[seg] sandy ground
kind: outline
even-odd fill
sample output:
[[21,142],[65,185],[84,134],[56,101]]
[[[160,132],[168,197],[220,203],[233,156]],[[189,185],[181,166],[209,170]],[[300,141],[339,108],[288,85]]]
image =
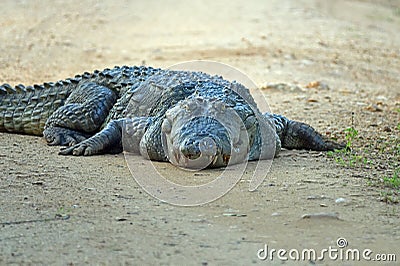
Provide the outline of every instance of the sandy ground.
[[[31,84],[62,79],[87,71],[120,65],[146,65],[165,67],[187,60],[202,59],[214,60],[231,65],[247,74],[263,91],[273,111],[311,124],[324,134],[344,140],[345,129],[353,126],[360,132],[352,145],[370,163],[348,167],[323,153],[296,151],[286,151],[275,160],[262,185],[254,192],[247,191],[248,182],[244,180],[223,198],[200,207],[178,207],[163,203],[145,193],[134,180],[122,155],[106,155],[82,158],[57,156],[58,147],[50,147],[39,137],[1,133],[0,156],[0,264],[46,264],[69,265],[95,264],[116,265],[242,265],[271,263],[270,258],[262,262],[256,253],[267,244],[270,249],[314,249],[319,252],[330,247],[343,251],[350,249],[372,249],[372,259],[377,254],[395,254],[399,263],[400,225],[400,210],[396,198],[398,190],[382,185],[385,177],[392,176],[399,165],[399,139],[400,77],[400,6],[398,1],[383,0],[313,1],[193,1],[188,5],[182,1],[4,1],[0,2],[0,82]],[[365,265],[366,261],[331,260],[326,254],[324,261],[281,261],[275,252],[272,264]],[[326,217],[303,219],[303,214],[336,213],[338,218]],[[270,88],[268,82],[296,84],[300,87]],[[341,249],[336,243],[338,238],[345,238],[349,245]],[[172,173],[177,170],[163,163],[163,168]],[[316,80],[328,86],[313,86]],[[193,178],[201,178],[202,174],[193,173]],[[334,202],[343,197],[344,202]],[[397,263],[379,262],[383,265]]]

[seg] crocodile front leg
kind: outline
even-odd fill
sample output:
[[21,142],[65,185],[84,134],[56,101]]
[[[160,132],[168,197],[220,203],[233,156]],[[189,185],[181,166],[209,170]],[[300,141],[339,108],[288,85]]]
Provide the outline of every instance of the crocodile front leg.
[[290,149],[305,149],[319,151],[326,151],[345,148],[344,144],[335,142],[322,135],[309,125],[301,122],[291,120],[281,115],[265,113],[264,115],[268,118],[273,120],[275,124],[276,131],[281,141],[283,148]]
[[136,153],[140,153],[139,146],[140,142],[147,128],[152,123],[152,118],[146,117],[139,117],[131,119],[126,118],[110,121],[105,128],[90,138],[70,147],[63,148],[59,154],[64,155],[75,155],[77,156],[82,155],[86,156],[104,153],[119,153],[125,150]]
[[94,134],[100,127],[106,118],[110,110],[116,101],[117,97],[113,91],[106,87],[93,83],[84,83],[79,86],[67,99],[64,105],[55,111],[46,122],[45,128],[43,134],[49,145],[60,145],[69,146],[74,145],[86,139]]

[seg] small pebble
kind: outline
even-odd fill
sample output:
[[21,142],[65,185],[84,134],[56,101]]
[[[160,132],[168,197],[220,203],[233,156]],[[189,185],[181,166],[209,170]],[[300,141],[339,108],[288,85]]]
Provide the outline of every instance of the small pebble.
[[384,133],[385,132],[391,132],[392,131],[390,127],[386,126],[383,128]]
[[375,104],[371,104],[373,105],[370,105],[367,107],[365,109],[372,112],[382,112],[383,110],[382,108]]
[[301,64],[305,66],[309,66],[314,64],[314,62],[312,61],[307,59],[303,59],[302,61],[301,59]]
[[335,201],[335,203],[344,203],[348,201],[344,198],[337,198]]
[[304,89],[298,85],[294,84],[286,83],[267,83],[260,88],[264,90],[267,89],[273,89],[285,91],[290,91],[295,92],[295,91],[299,92],[304,91]]
[[311,195],[307,197],[307,200],[313,200],[322,199],[326,199],[326,196],[324,195],[319,195],[321,196],[317,195]]
[[247,215],[248,214],[233,213],[223,213],[223,216],[238,217],[246,217]]
[[67,220],[70,218],[70,215],[66,214],[56,214],[55,217],[56,219]]
[[339,219],[338,213],[334,212],[322,212],[320,213],[316,213],[306,214],[302,215],[301,219],[305,219],[322,218],[327,218],[340,220]]
[[223,213],[223,216],[235,216],[238,214],[234,213]]
[[376,100],[381,101],[387,101],[388,99],[386,96],[380,95],[376,97]]

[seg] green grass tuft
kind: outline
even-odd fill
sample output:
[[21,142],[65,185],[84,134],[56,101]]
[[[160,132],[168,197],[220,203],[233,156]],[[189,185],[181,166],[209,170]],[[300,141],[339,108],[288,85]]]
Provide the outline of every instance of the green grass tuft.
[[383,180],[384,184],[387,186],[394,188],[400,188],[400,168],[397,168],[392,176],[393,177],[384,177]]

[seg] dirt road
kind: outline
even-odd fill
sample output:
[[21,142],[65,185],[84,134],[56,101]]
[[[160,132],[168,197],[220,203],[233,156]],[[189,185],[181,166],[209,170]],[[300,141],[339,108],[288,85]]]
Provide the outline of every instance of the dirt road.
[[[0,2],[0,83],[29,84],[60,80],[87,71],[120,65],[146,65],[165,67],[187,60],[206,59],[229,64],[247,74],[263,91],[273,111],[311,124],[323,133],[344,141],[347,128],[354,126],[359,132],[352,142],[357,155],[346,155],[342,161],[337,153],[328,157],[325,153],[286,151],[275,160],[262,185],[254,193],[247,190],[248,181],[244,180],[223,198],[200,207],[178,207],[163,203],[146,194],[135,182],[122,155],[105,155],[82,158],[57,156],[58,147],[50,147],[39,137],[1,133],[0,156],[0,264],[42,264],[75,265],[89,264],[130,265],[234,265],[265,264],[272,259],[260,260],[256,254],[267,245],[269,249],[301,250],[314,248],[318,253],[330,247],[343,251],[349,249],[372,250],[371,259],[377,254],[395,254],[399,262],[400,233],[398,190],[384,182],[399,169],[400,71],[400,4],[396,1],[341,1],[228,1],[191,1],[190,6],[183,1],[4,1]],[[325,260],[301,260],[300,264],[349,265],[366,263],[362,257],[360,262],[331,259],[325,253]],[[267,86],[270,82],[295,84],[289,87]],[[348,241],[347,247],[339,248],[337,242],[340,237]],[[321,217],[301,218],[304,214],[326,213]],[[272,263],[282,264],[275,252]],[[166,171],[175,171],[170,165],[162,164]],[[285,264],[300,263],[289,258]],[[203,175],[193,173],[193,178],[199,179]],[[396,262],[380,262],[384,265]]]

